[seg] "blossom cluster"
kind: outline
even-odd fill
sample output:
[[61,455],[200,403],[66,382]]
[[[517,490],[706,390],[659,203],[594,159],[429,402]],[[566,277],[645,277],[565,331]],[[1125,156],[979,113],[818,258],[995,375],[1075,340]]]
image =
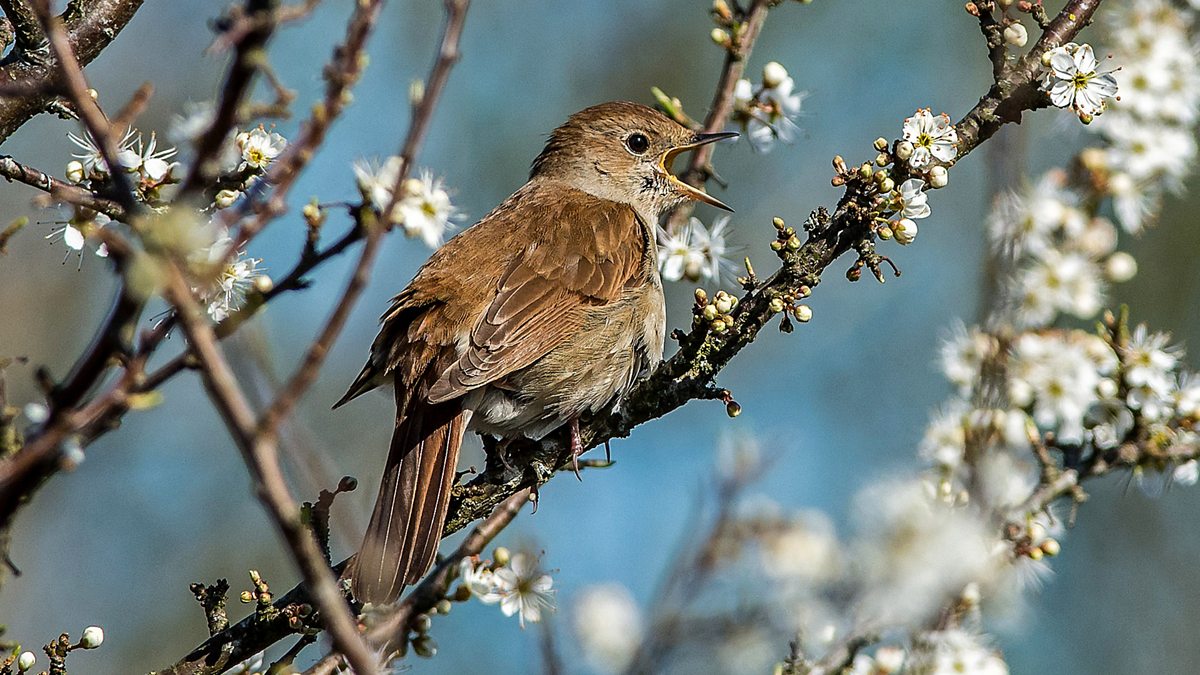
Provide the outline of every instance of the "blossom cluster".
[[1088,163],[1102,180],[1098,181],[1103,191],[1113,198],[1114,210],[1125,229],[1135,233],[1156,212],[1164,190],[1178,190],[1191,167],[1197,152],[1194,130],[1200,115],[1200,64],[1192,34],[1193,14],[1165,0],[1134,0],[1107,14],[1106,31],[1113,55],[1122,68],[1113,74],[1120,86],[1121,98],[1111,103],[1111,110],[1095,126],[1109,146],[1091,156]]
[[[393,209],[388,218],[390,224],[401,226],[408,237],[420,237],[431,249],[441,245],[447,231],[451,229],[459,212],[452,204],[449,193],[440,178],[435,178],[429,171],[422,171],[419,178],[408,178],[402,182],[402,195],[395,202]],[[381,213],[393,203],[394,191],[402,165],[402,159],[397,156],[392,156],[380,163],[360,161],[353,165],[357,186],[365,202]]]

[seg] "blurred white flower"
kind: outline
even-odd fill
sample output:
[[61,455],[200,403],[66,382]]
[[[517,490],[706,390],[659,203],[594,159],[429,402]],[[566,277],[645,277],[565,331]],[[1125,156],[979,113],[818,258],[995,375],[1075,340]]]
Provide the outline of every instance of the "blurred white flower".
[[923,438],[919,446],[919,456],[949,470],[955,470],[960,466],[965,449],[966,435],[964,416],[967,411],[967,404],[960,400],[954,400],[934,414],[927,427]]
[[183,104],[183,113],[174,115],[168,128],[168,135],[174,142],[179,144],[195,142],[209,127],[214,119],[215,111],[213,103],[209,101],[196,102],[190,101]]
[[911,167],[918,170],[926,169],[936,161],[943,162],[953,161],[957,155],[957,133],[948,116],[944,113],[935,116],[927,108],[918,110],[913,116],[906,119],[903,125],[903,138],[914,146],[912,154],[908,161]]
[[771,578],[787,582],[796,582],[807,585],[834,577],[841,568],[839,545],[832,523],[826,515],[818,511],[807,511],[788,518],[764,534],[759,543],[760,560],[764,570]]
[[733,119],[740,123],[751,145],[759,151],[769,151],[776,140],[791,142],[797,129],[794,119],[799,115],[806,92],[796,91],[794,80],[779,62],[770,62],[764,67],[761,87],[756,92],[753,83],[747,79],[737,80],[733,92],[734,106]]
[[583,649],[585,657],[593,669],[606,673],[616,673],[625,671],[641,643],[644,633],[644,620],[630,592],[623,585],[612,583],[591,586],[583,590],[574,605],[572,616],[574,631]]
[[970,581],[989,577],[997,561],[991,553],[996,536],[994,527],[968,510],[954,508],[932,501],[919,481],[877,483],[862,492],[855,499],[861,531],[849,558],[856,561],[861,570],[858,606],[862,619],[874,626],[917,625],[929,619]]
[[980,370],[984,360],[990,357],[998,348],[995,339],[974,326],[969,329],[961,322],[956,322],[951,330],[951,334],[944,340],[940,349],[940,360],[943,373],[950,382],[956,386],[961,394],[968,394],[980,377]]
[[984,645],[978,636],[961,629],[952,629],[923,634],[911,650],[905,673],[909,675],[1008,675],[1007,666],[999,653]]
[[1134,329],[1129,343],[1122,356],[1125,364],[1125,380],[1132,388],[1144,388],[1163,398],[1168,395],[1174,383],[1172,372],[1177,366],[1181,350],[1170,345],[1170,335],[1162,332],[1150,333],[1144,323]]
[[495,590],[500,596],[501,611],[507,616],[518,615],[520,625],[524,627],[526,621],[535,623],[541,620],[542,611],[553,609],[554,592],[552,588],[552,578],[547,574],[542,574],[538,568],[537,562],[525,553],[516,553],[512,558],[509,565],[497,568],[493,571]]
[[679,281],[685,279],[691,282],[706,280],[720,282],[723,268],[730,266],[726,256],[729,250],[725,238],[729,217],[721,217],[715,220],[710,231],[697,217],[693,217],[675,234],[671,234],[662,228],[658,228],[658,263],[662,277],[669,281]]
[[1194,459],[1185,462],[1174,468],[1172,472],[1172,483],[1185,486],[1190,486],[1195,485],[1200,477],[1200,464]]
[[1098,398],[1097,388],[1101,380],[1100,370],[1086,351],[1083,340],[1071,340],[1052,335],[1044,336],[1033,333],[1024,333],[1015,342],[1010,363],[1009,396],[1014,404],[1030,410],[1034,421],[1042,431],[1054,431],[1061,442],[1070,444],[1083,442],[1084,417],[1089,408]]

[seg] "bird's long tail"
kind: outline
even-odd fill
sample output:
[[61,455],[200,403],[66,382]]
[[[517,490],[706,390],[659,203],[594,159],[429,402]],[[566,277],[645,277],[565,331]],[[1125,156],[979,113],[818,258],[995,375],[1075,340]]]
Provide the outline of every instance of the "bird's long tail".
[[363,603],[389,603],[395,601],[405,586],[418,582],[433,564],[444,527],[461,441],[471,414],[456,400],[431,406],[416,395],[398,408],[396,424],[375,507],[362,544],[351,569],[351,587],[355,597]]

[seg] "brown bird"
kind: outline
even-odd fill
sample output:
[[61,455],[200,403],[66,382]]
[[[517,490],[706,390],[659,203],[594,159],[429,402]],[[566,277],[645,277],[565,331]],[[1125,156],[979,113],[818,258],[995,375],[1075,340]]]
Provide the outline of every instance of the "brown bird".
[[505,439],[523,436],[537,440],[564,424],[570,424],[573,451],[580,453],[578,417],[610,407],[662,359],[666,313],[656,258],[656,225],[663,212],[689,198],[729,210],[723,203],[671,175],[671,160],[684,151],[737,134],[698,134],[645,105],[613,101],[582,110],[556,129],[533,164],[528,182],[483,219],[450,240],[423,265],[408,286],[391,300],[367,363],[338,405],[392,380],[397,408],[395,428],[376,504],[361,548],[348,572],[355,597],[364,603],[394,602],[405,585],[417,582],[433,564],[445,521],[461,440],[467,429]]

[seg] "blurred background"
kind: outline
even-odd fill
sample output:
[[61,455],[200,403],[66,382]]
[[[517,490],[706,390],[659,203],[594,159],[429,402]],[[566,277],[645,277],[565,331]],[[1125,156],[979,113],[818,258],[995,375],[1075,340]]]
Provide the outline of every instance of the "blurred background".
[[[877,477],[918,468],[915,451],[929,411],[950,392],[935,363],[939,340],[953,323],[977,318],[989,190],[988,159],[981,151],[952,172],[950,189],[937,192],[917,245],[888,251],[905,273],[899,280],[849,282],[841,275],[850,260],[834,265],[811,301],[816,318],[789,336],[770,329],[719,378],[745,409],[732,421],[719,404],[696,402],[613,443],[614,468],[547,484],[538,514],[525,514],[499,538],[505,545],[543,550],[558,591],[559,615],[552,618],[570,671],[584,671],[567,633],[566,610],[585,585],[615,580],[647,600],[711,475],[717,441],[723,434],[751,432],[775,462],[760,491],[788,507],[824,509],[844,533],[853,493]],[[128,415],[123,427],[92,446],[78,471],[54,478],[19,515],[10,554],[23,573],[0,589],[0,623],[28,648],[96,623],[108,637],[101,651],[72,656],[73,673],[132,673],[165,666],[206,637],[203,614],[186,587],[195,580],[231,579],[231,612],[241,618],[236,592],[249,586],[245,570],[258,568],[278,592],[298,578],[252,493],[241,460],[193,375],[171,381],[160,408]],[[651,102],[650,87],[661,86],[699,117],[710,99],[723,53],[709,41],[708,1],[560,3],[475,1],[467,20],[462,52],[418,163],[444,177],[470,224],[520,185],[546,134],[576,109],[613,98]],[[797,141],[760,155],[743,142],[719,149],[716,164],[731,186],[718,196],[735,207],[732,238],[763,270],[771,268],[772,215],[798,225],[813,207],[834,204],[829,158],[864,159],[875,136],[898,137],[902,120],[920,105],[961,117],[985,90],[990,72],[974,21],[956,5],[862,0],[856,3],[785,4],[772,12],[747,72],[755,78],[768,60],[781,61],[808,96]],[[1177,489],[1150,500],[1119,475],[1095,484],[1049,580],[1018,619],[991,626],[1013,672],[1193,673],[1200,651],[1193,629],[1200,617],[1200,529],[1193,527],[1200,491]],[[287,434],[289,471],[298,497],[310,499],[345,473],[361,477],[360,491],[338,498],[334,556],[352,552],[368,514],[392,424],[389,396],[372,395],[336,412],[328,409],[363,363],[381,309],[429,253],[417,240],[389,237],[368,290]],[[0,351],[65,374],[107,308],[113,283],[101,258],[61,264],[64,248],[44,241],[59,212],[31,209],[32,188],[8,184],[0,190],[0,222],[28,213],[36,221],[14,239],[0,263]],[[355,198],[352,160],[395,153],[408,121],[408,82],[426,74],[442,22],[441,3],[400,1],[388,4],[353,104],[293,193],[293,207],[315,195],[325,202]],[[226,59],[204,55],[221,2],[147,3],[119,39],[87,70],[105,105],[115,110],[142,81],[154,81],[157,93],[138,127],[163,133],[186,102],[212,99]],[[1127,246],[1141,261],[1141,274],[1113,291],[1114,301],[1132,303],[1134,317],[1200,346],[1200,232],[1191,216],[1200,192],[1169,200],[1162,223]],[[270,370],[287,375],[348,278],[350,257],[320,268],[311,289],[280,298],[229,346],[232,359],[262,393],[270,390]],[[526,673],[538,665],[538,635],[490,607],[470,602],[434,624],[439,656],[411,662],[416,673]],[[327,0],[308,21],[283,29],[270,50],[280,78],[298,92],[298,113],[321,95],[320,68],[341,33],[351,2]],[[70,156],[69,123],[43,115],[8,140],[2,152],[60,176]],[[1065,160],[1081,139],[1068,114],[1049,111],[1031,116],[1026,127],[1030,176]],[[303,241],[304,224],[296,212],[275,223],[249,250],[274,274],[290,269]],[[667,292],[671,326],[686,326],[692,287],[681,283]],[[32,365],[8,371],[11,401],[33,400]],[[462,462],[482,464],[473,439]],[[331,235],[347,224],[335,213],[326,226]],[[786,643],[777,643],[767,663],[786,656]],[[297,121],[277,125],[290,138]]]

